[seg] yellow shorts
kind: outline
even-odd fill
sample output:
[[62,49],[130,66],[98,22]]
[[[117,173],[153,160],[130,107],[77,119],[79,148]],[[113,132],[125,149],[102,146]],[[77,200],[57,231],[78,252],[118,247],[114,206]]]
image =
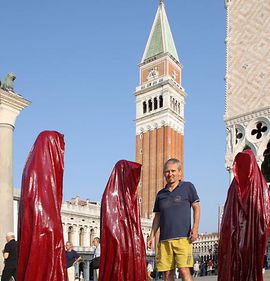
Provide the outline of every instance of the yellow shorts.
[[156,265],[157,271],[161,272],[164,271],[168,271],[177,268],[182,268],[193,267],[193,263],[192,246],[191,240],[188,238],[180,238],[180,239],[161,241],[158,245],[157,253],[156,258]]

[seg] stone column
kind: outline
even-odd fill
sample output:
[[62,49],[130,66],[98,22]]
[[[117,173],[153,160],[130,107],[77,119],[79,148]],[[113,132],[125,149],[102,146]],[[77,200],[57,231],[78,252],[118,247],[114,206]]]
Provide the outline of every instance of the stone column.
[[80,233],[79,230],[79,226],[77,225],[75,226],[74,224],[73,229],[74,229],[73,236],[73,246],[80,246],[79,243],[79,237]]
[[64,242],[65,244],[68,240],[68,225],[64,224],[63,225],[63,230]]
[[84,241],[84,245],[85,247],[89,247],[91,246],[90,235],[90,229],[88,226],[85,230]]
[[89,281],[89,275],[90,265],[90,261],[88,260],[85,261],[84,272],[84,281]]
[[[13,133],[15,126],[15,121],[21,110],[28,106],[31,103],[25,99],[21,96],[11,92],[7,92],[0,89],[0,247],[1,253],[3,249],[6,242],[5,237],[6,233],[9,232],[14,231],[14,227],[13,222],[14,218],[13,211]],[[3,260],[2,255],[0,255],[0,274],[2,273],[3,265]]]

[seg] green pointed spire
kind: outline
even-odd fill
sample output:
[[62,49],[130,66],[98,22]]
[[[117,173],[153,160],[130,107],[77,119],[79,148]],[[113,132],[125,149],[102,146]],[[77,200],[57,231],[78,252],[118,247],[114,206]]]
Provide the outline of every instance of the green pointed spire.
[[179,59],[175,45],[170,27],[166,13],[163,1],[160,0],[159,6],[156,15],[151,31],[142,60],[142,62],[152,57],[163,53],[167,53],[167,52],[171,55],[179,62]]

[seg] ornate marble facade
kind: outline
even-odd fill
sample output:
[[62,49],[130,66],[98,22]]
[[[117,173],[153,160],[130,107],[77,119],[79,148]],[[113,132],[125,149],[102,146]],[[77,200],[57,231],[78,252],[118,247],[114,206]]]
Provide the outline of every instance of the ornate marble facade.
[[270,2],[267,0],[225,0],[227,12],[227,31],[226,44],[227,48],[226,73],[226,98],[225,115],[224,117],[227,129],[226,169],[230,172],[235,155],[246,147],[251,148],[257,157],[257,161],[261,168],[268,182],[270,182],[270,19]]

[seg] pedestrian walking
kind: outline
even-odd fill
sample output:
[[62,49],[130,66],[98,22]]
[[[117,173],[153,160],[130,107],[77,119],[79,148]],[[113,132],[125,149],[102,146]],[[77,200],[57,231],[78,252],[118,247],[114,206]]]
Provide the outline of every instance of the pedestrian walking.
[[196,261],[193,268],[194,268],[194,277],[198,277],[199,275],[200,265],[198,261]]
[[8,281],[13,277],[15,281],[17,280],[17,241],[15,241],[15,236],[13,232],[10,232],[6,234],[6,239],[7,243],[6,243],[3,251],[3,256],[5,265],[2,274],[1,281]]

